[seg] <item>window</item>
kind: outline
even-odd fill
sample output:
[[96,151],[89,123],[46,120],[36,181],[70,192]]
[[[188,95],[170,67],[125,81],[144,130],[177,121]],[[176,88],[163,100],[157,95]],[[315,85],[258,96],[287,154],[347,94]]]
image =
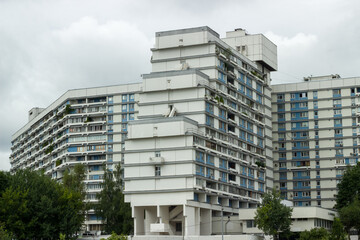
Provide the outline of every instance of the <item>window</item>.
[[334,99],[333,101],[333,105],[341,105],[341,99]]
[[284,119],[285,118],[285,114],[281,113],[282,114],[278,114],[278,119]]
[[256,227],[255,222],[254,224],[254,220],[248,220],[246,221],[247,227],[248,228],[252,228]]
[[134,113],[130,113],[129,116],[129,120],[134,120]]
[[336,136],[337,135],[343,134],[342,131],[342,129],[335,129],[334,131]]
[[334,119],[334,125],[341,125],[342,124],[342,120],[340,119]]
[[313,104],[315,109],[316,108],[318,107],[318,101],[314,101]]
[[285,123],[279,123],[278,126],[279,129],[285,129]]
[[132,104],[129,104],[129,111],[134,111],[134,103],[130,103]]
[[122,106],[122,111],[127,111],[127,106],[128,105],[124,104]]
[[161,176],[161,167],[159,166],[155,166],[155,176]]
[[315,120],[314,123],[315,127],[319,126],[318,125],[318,120]]
[[341,95],[341,89],[334,89],[333,91],[333,95]]
[[285,110],[285,104],[278,104],[278,110]]
[[127,114],[122,114],[122,121],[127,121]]
[[307,96],[307,92],[302,92],[304,93],[300,93],[299,96],[301,98],[306,98]]
[[300,112],[300,116],[301,118],[308,117],[308,112]]
[[308,103],[306,102],[300,102],[299,105],[300,108],[303,108],[308,107]]
[[319,176],[320,176],[320,171],[316,171],[316,175]]
[[342,109],[334,109],[334,115],[338,115],[342,113],[341,110]]
[[175,228],[176,232],[182,232],[182,222],[176,222]]
[[[286,162],[280,162],[279,165],[280,168],[286,168]],[[286,187],[286,183],[284,183],[285,185]]]
[[318,116],[318,111],[314,111],[314,115],[315,117]]
[[301,157],[309,157],[309,152],[301,152]]
[[317,98],[318,96],[318,92],[317,91],[313,91],[313,98]]
[[161,157],[161,152],[159,151],[155,151],[155,157]]
[[316,161],[316,166],[320,166],[320,161]]
[[109,122],[113,121],[113,115],[108,115],[107,118],[108,116],[108,120]]
[[108,108],[108,112],[113,112],[113,106],[109,106]]
[[284,94],[277,94],[277,100],[284,100]]
[[336,149],[335,153],[336,152],[335,154],[338,155],[343,155],[343,149]]
[[113,97],[111,96],[108,97],[108,102],[113,102]]
[[132,101],[134,101],[134,94],[130,94],[129,96],[129,100]]
[[108,135],[108,141],[113,141],[113,135]]
[[315,131],[315,136],[319,136],[319,131]]
[[308,122],[301,122],[300,125],[300,127],[308,127]]
[[122,95],[122,101],[125,102],[127,101],[127,95]]

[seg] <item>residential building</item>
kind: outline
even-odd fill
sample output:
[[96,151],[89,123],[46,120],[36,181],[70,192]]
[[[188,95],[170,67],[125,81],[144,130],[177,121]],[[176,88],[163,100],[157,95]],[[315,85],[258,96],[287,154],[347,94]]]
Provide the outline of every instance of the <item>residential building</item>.
[[[140,88],[140,84],[129,84],[125,85],[69,90],[49,106],[45,108],[34,108],[29,111],[29,122],[12,136],[12,153],[10,157],[11,172],[21,169],[42,170],[54,179],[61,181],[64,171],[79,163],[86,165],[87,174],[85,182],[86,188],[86,200],[90,202],[96,202],[96,195],[101,189],[101,184],[104,171],[103,166],[112,170],[113,164],[123,161],[124,153],[124,141],[127,136],[127,123],[136,118],[138,111],[138,99]],[[98,231],[101,227],[101,222],[91,209],[87,214],[85,223],[89,231]]]
[[305,78],[303,82],[297,83],[273,85],[272,99],[273,117],[274,163],[275,188],[280,190],[283,197],[294,202],[294,206],[319,206],[330,209],[334,207],[338,184],[347,165],[355,165],[358,161],[358,138],[360,121],[359,114],[360,78],[342,78],[338,75],[326,76]]
[[[138,236],[177,235],[193,236],[218,234],[215,229],[222,212],[227,216],[239,216],[239,209],[255,208],[266,189],[273,187],[271,108],[270,72],[276,69],[276,46],[262,35],[249,35],[240,29],[227,33],[226,39],[220,39],[219,35],[208,27],[202,27],[156,33],[156,43],[152,51],[152,73],[143,75],[142,90],[139,97],[139,109],[138,120],[129,123],[129,135],[125,143],[125,200],[131,203],[135,225],[134,235]],[[253,61],[241,50],[245,49]],[[237,233],[241,233],[240,227]]]
[[[29,111],[29,122],[12,136],[11,172],[25,168],[42,171],[61,182],[64,171],[79,163],[87,165],[86,189],[88,201],[96,202],[96,193],[100,191],[104,167],[112,169],[114,164],[121,162],[124,169],[124,185],[125,200],[131,204],[134,221],[134,235],[139,238],[154,239],[159,235],[196,237],[221,234],[221,228],[230,234],[261,234],[259,230],[252,227],[254,210],[260,202],[260,198],[267,190],[280,189],[283,197],[294,202],[294,206],[319,206],[331,209],[336,191],[336,183],[340,178],[345,165],[357,162],[357,99],[359,79],[341,79],[335,74],[331,80],[321,81],[317,78],[309,78],[303,83],[270,86],[270,72],[277,70],[277,47],[261,34],[252,35],[241,29],[229,32],[221,39],[218,33],[207,27],[197,27],[156,33],[155,45],[152,49],[152,72],[144,75],[141,83],[114,86],[69,90],[47,108],[34,108]],[[301,227],[316,226],[320,222],[332,221],[334,213],[324,209],[312,208],[310,216]],[[101,229],[101,222],[90,209],[86,219],[87,230],[96,231]],[[295,210],[298,214],[294,218],[304,219],[301,210]]]

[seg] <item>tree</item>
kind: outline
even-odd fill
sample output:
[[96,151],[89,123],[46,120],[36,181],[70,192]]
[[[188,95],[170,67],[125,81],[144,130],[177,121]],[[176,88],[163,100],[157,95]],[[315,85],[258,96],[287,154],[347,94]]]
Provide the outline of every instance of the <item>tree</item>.
[[349,205],[354,199],[357,194],[360,193],[360,163],[356,164],[358,165],[352,167],[348,166],[340,182],[337,186],[339,190],[336,199],[336,203],[335,207],[339,210],[344,207]]
[[86,177],[86,168],[84,165],[80,164],[76,164],[71,170],[69,169],[65,170],[63,177],[62,182],[64,186],[75,191],[76,192],[80,193],[85,200],[85,194],[86,194],[84,181]]
[[355,196],[354,201],[347,206],[341,208],[339,214],[340,212],[340,217],[341,221],[345,227],[345,228],[349,235],[350,237],[350,233],[349,233],[352,228],[356,229],[358,232],[360,229],[360,202],[357,196]]
[[273,190],[271,193],[267,193],[263,195],[262,201],[260,205],[257,209],[255,215],[255,223],[259,229],[261,229],[264,233],[268,235],[273,235],[274,239],[278,239],[280,231],[286,233],[290,232],[292,209],[282,204],[281,201],[280,195],[278,191]]
[[8,172],[0,171],[0,197],[3,191],[4,192],[5,190],[9,185],[10,174]]
[[314,228],[310,230],[311,231],[306,230],[303,232],[301,232],[299,240],[329,240],[329,234],[327,230],[323,228]]
[[102,185],[102,191],[97,195],[98,203],[95,208],[95,212],[98,217],[100,217],[105,225],[105,232],[109,233],[114,232],[117,234],[129,234],[133,229],[133,221],[131,215],[131,208],[129,204],[124,202],[124,196],[122,192],[121,167],[119,163],[115,168],[114,172],[104,168],[104,179]]
[[13,238],[12,234],[7,231],[4,227],[4,226],[0,224],[0,239],[3,240],[12,240]]
[[344,227],[339,218],[334,218],[333,226],[332,227],[331,234],[329,240],[346,240],[347,236]]
[[44,174],[28,170],[20,170],[13,175],[9,175],[8,186],[0,197],[0,222],[4,223],[4,228],[9,232],[13,234],[15,239],[58,239],[60,233],[66,234],[66,239],[70,239],[81,227],[84,220],[84,215],[79,214],[85,208],[80,194],[72,189],[70,189],[52,179]]

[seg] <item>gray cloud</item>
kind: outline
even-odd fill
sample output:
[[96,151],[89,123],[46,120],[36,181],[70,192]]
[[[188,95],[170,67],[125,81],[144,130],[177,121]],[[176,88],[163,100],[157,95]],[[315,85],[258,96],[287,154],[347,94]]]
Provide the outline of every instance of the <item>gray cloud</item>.
[[239,27],[246,28],[249,33],[265,33],[278,47],[279,72],[272,75],[273,83],[301,81],[302,77],[311,75],[337,73],[344,77],[357,76],[360,50],[357,46],[357,40],[360,39],[358,15],[356,11],[360,8],[360,2],[355,0],[344,1],[338,0],[298,1],[276,0],[270,1],[260,0],[222,1],[206,0],[196,1],[162,0],[148,1],[144,0],[130,1],[106,0],[100,2],[96,0],[61,1],[27,0],[20,1],[2,0],[0,4],[0,91],[2,98],[0,116],[0,169],[9,169],[8,158],[11,135],[26,123],[28,110],[35,106],[46,107],[68,89],[140,81],[140,74],[150,72],[150,49],[153,45],[155,32],[166,30],[207,25],[225,37],[225,32]]

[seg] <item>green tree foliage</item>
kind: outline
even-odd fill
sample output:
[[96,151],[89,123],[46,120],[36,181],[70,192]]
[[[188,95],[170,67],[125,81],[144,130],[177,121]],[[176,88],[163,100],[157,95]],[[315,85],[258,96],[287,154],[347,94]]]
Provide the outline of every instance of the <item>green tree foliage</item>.
[[349,205],[344,207],[340,209],[339,214],[340,212],[340,217],[341,221],[345,227],[346,231],[349,232],[351,228],[353,228],[359,231],[360,229],[360,201],[359,201],[357,196],[355,196],[354,201],[349,204]]
[[322,228],[314,228],[310,230],[311,231],[306,230],[300,234],[300,236],[299,240],[329,240],[330,235],[326,229]]
[[119,235],[114,232],[112,232],[111,236],[106,239],[104,238],[100,239],[103,240],[128,240],[128,237],[127,236],[123,234]]
[[3,225],[4,224],[0,224],[0,239],[3,240],[11,240],[13,239],[12,234],[7,231]]
[[279,192],[274,190],[273,192],[264,194],[260,207],[257,208],[255,216],[255,223],[259,229],[261,229],[264,233],[268,235],[273,235],[274,239],[278,239],[280,232],[286,233],[290,232],[292,209],[282,204]]
[[12,175],[8,175],[8,187],[1,193],[0,200],[0,222],[3,223],[6,230],[13,234],[15,239],[58,239],[60,233],[64,233],[68,240],[81,228],[84,218],[82,211],[84,208],[84,204],[82,200],[81,194],[60,184],[41,173],[35,172],[28,170],[21,170]]
[[105,232],[109,233],[114,232],[117,234],[130,234],[133,230],[133,221],[131,215],[131,208],[129,204],[124,202],[124,196],[122,191],[121,169],[120,165],[116,165],[114,172],[105,169],[104,178],[102,185],[103,187],[102,191],[96,195],[99,201],[95,208],[96,215],[102,219],[105,226]]
[[341,181],[337,186],[339,190],[336,199],[336,203],[335,207],[339,210],[344,207],[349,205],[353,200],[358,193],[360,193],[360,163],[356,164],[358,165],[352,167],[348,167]]
[[343,225],[340,220],[339,218],[334,218],[333,226],[332,227],[331,234],[329,240],[346,240],[347,238],[346,232]]
[[84,199],[86,194],[84,181],[86,177],[86,168],[84,165],[80,164],[76,164],[71,170],[69,169],[65,171],[63,177],[62,181],[64,186],[75,191],[76,192],[80,193]]
[[0,197],[3,191],[4,192],[5,190],[9,185],[10,174],[8,172],[0,171]]

